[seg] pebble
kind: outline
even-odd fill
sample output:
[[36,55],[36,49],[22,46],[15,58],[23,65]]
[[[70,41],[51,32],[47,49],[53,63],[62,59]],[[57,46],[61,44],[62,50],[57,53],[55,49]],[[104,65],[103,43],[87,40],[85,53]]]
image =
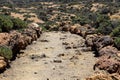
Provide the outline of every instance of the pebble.
[[62,60],[53,60],[53,62],[58,63],[62,63]]
[[37,74],[37,72],[34,72],[34,74]]

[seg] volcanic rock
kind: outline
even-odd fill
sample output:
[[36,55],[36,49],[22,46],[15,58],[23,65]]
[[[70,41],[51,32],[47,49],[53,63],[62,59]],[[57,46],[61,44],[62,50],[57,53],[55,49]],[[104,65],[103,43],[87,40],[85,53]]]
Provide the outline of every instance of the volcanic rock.
[[119,61],[114,58],[113,58],[106,56],[102,56],[104,57],[100,57],[100,58],[96,63],[94,67],[94,69],[97,67],[102,70],[105,70],[110,73],[119,73],[120,75],[120,61]]
[[4,70],[7,65],[7,61],[6,63],[5,58],[0,56],[0,70]]
[[98,52],[101,48],[102,48],[106,46],[112,46],[114,43],[113,39],[109,36],[100,36],[96,37],[93,41],[94,45],[94,49],[95,47]]
[[118,51],[117,48],[110,46],[108,46],[103,48],[98,52],[99,56],[106,55],[110,55],[117,54]]

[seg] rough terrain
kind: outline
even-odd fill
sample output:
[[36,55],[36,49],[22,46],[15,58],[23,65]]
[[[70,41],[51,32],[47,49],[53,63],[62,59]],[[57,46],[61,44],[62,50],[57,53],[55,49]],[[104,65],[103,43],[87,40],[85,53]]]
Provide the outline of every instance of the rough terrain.
[[93,65],[95,64],[96,60],[96,59],[94,56],[93,52],[88,51],[86,52],[82,50],[86,48],[85,45],[85,40],[81,37],[77,35],[69,33],[70,32],[44,32],[38,40],[33,42],[32,45],[30,45],[23,51],[21,53],[15,61],[11,62],[11,68],[10,68],[0,75],[0,80],[83,80],[87,77],[91,75],[95,72],[93,69]]

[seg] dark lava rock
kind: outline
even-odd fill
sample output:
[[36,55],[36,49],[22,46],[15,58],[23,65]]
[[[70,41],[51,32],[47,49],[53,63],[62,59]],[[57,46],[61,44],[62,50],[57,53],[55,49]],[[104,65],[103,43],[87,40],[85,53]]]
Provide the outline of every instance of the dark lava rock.
[[109,36],[99,36],[101,37],[97,37],[97,38],[93,40],[94,49],[95,47],[98,51],[102,48],[106,46],[112,46],[114,43],[113,39]]

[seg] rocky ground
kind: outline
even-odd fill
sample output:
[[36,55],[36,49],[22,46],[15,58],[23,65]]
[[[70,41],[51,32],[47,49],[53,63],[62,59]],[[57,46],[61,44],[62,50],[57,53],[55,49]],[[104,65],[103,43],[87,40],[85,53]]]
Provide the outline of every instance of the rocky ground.
[[85,52],[84,50],[86,49],[85,44],[85,40],[81,37],[77,35],[69,33],[70,32],[44,32],[38,40],[33,42],[32,45],[30,45],[23,51],[21,53],[15,61],[11,62],[11,68],[10,68],[0,75],[0,80],[83,80],[96,72],[96,71],[93,70],[93,65],[95,64],[96,60],[92,51],[89,51]]

